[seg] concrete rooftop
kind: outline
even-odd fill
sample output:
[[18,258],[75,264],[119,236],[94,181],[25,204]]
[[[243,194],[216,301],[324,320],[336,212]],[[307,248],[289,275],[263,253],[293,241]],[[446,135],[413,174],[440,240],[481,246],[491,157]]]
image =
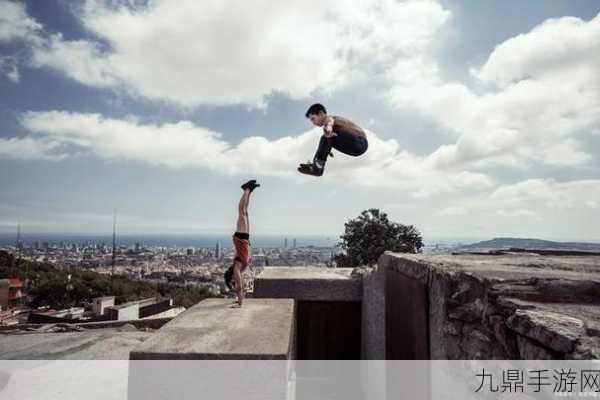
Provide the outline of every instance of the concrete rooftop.
[[362,283],[360,277],[352,276],[353,268],[330,268],[308,267],[265,267],[261,273],[254,280],[254,298],[290,298],[301,301],[360,301],[362,297]]
[[76,332],[44,333],[12,333],[0,335],[0,360],[6,360],[62,359],[67,360],[129,360],[129,351],[157,333],[153,332],[138,331],[130,325],[124,328],[98,329],[93,329]]
[[274,279],[319,280],[347,280],[351,279],[352,268],[333,268],[311,267],[265,267],[260,275],[261,279]]
[[240,309],[232,299],[205,299],[162,327],[156,335],[136,348],[131,353],[130,359],[288,359],[292,348],[294,317],[294,302],[290,299],[246,299]]
[[536,278],[551,279],[590,280],[600,281],[600,256],[543,256],[526,253],[516,253],[512,255],[434,255],[412,254],[400,254],[402,258],[426,264],[430,267],[450,272],[463,272],[479,278],[493,280],[510,280]]

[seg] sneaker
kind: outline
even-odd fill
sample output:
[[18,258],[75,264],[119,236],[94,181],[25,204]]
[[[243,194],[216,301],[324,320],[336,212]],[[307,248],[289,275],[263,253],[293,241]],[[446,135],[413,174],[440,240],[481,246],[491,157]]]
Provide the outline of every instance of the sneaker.
[[315,176],[322,176],[323,172],[323,168],[321,168],[317,167],[314,163],[305,163],[307,164],[302,164],[298,167],[298,171],[303,174]]
[[242,185],[241,188],[243,190],[249,190],[252,192],[255,188],[260,187],[260,184],[257,183],[256,180],[252,179],[254,180],[250,180]]

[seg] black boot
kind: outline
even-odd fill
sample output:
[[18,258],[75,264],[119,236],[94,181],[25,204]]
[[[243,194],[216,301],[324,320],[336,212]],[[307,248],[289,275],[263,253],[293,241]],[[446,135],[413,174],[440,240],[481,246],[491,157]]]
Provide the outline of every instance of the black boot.
[[305,163],[307,164],[302,164],[298,167],[298,171],[303,174],[315,176],[322,176],[324,171],[324,168],[320,168],[314,163]]
[[251,180],[248,181],[241,186],[242,190],[250,190],[251,193],[255,188],[260,187],[260,184],[257,183],[255,179]]

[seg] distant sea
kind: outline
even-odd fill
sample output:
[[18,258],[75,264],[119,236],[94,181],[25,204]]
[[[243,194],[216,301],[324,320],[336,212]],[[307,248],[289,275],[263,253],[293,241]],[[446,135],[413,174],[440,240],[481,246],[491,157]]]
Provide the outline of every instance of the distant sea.
[[[133,246],[137,243],[144,246],[179,247],[193,247],[198,248],[215,246],[217,242],[222,246],[229,247],[232,240],[231,235],[201,234],[124,234],[116,236],[118,245]],[[340,239],[336,236],[264,235],[251,235],[251,242],[254,247],[283,247],[287,236],[288,246],[292,248],[295,237],[297,247],[314,246],[319,247],[334,247]],[[112,244],[112,235],[72,234],[29,233],[22,236],[23,243],[28,247],[37,241],[41,244],[45,242],[58,244],[62,242],[69,243],[103,243],[108,245]],[[16,234],[0,233],[0,246],[16,245]]]

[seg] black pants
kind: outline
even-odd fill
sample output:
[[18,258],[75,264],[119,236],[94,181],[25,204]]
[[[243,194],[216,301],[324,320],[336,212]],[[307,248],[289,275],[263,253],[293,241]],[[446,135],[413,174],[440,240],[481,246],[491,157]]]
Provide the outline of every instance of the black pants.
[[336,132],[336,136],[328,138],[321,136],[318,149],[315,155],[314,159],[324,163],[333,148],[345,154],[352,156],[359,156],[365,153],[368,147],[368,142],[366,138],[341,131],[343,132]]

